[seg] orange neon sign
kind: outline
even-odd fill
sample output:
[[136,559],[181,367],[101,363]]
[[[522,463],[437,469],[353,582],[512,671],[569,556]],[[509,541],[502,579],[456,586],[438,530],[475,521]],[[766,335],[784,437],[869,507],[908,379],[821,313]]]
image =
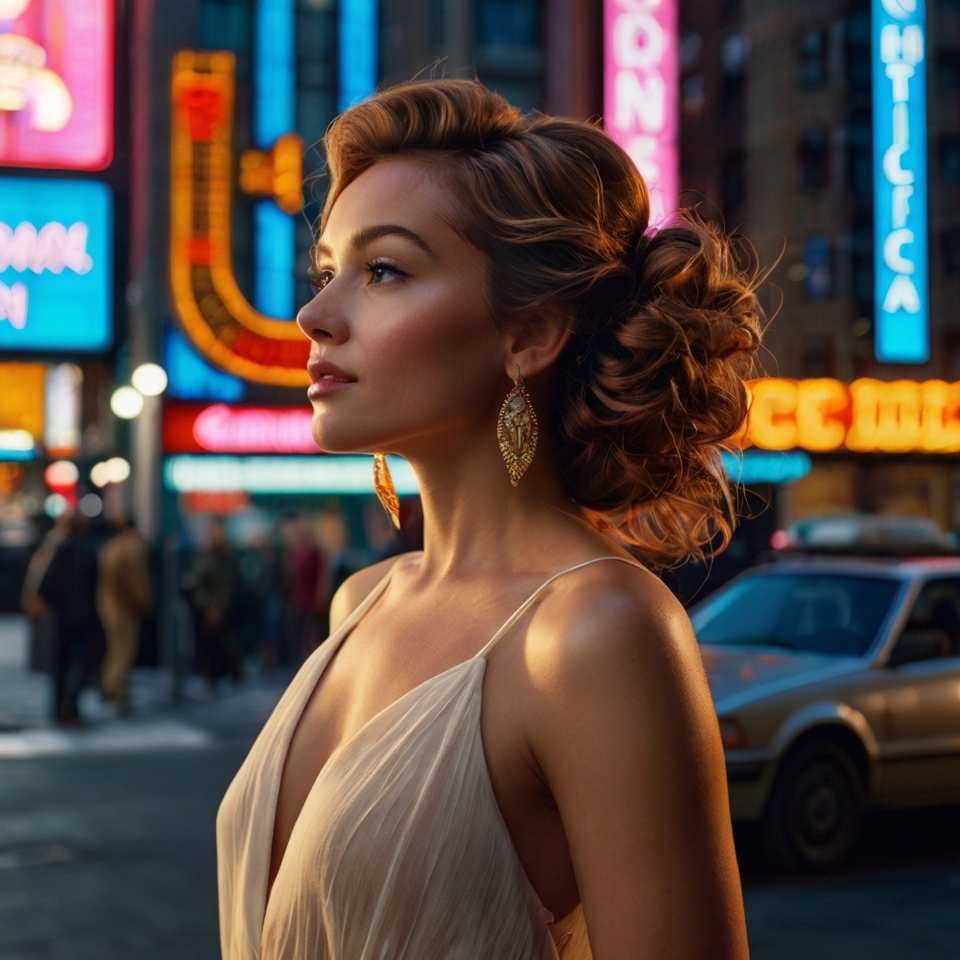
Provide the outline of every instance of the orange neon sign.
[[[310,343],[292,320],[275,320],[257,311],[242,294],[234,275],[231,251],[231,222],[233,154],[233,115],[235,95],[235,59],[232,53],[180,51],[174,58],[172,89],[173,111],[172,148],[171,244],[170,265],[173,297],[185,332],[202,354],[222,369],[251,381],[288,386],[306,386],[310,381],[305,369]],[[240,158],[240,187],[249,193],[273,196],[282,209],[291,214],[300,209],[302,142],[294,134],[284,134],[269,152],[249,151]]]
[[960,453],[960,384],[936,380],[921,382],[903,380],[888,382],[865,378],[846,385],[837,380],[822,378],[797,381],[777,378],[766,378],[749,383],[750,409],[745,432],[738,439],[742,445],[777,450],[800,448],[815,452],[842,450],[894,453]]

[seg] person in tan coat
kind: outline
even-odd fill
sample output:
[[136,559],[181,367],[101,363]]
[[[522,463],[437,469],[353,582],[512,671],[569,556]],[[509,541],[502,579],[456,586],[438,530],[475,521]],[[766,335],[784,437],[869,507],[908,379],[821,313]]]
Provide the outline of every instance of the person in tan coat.
[[136,656],[141,620],[152,610],[152,599],[147,565],[147,552],[145,543],[128,519],[124,518],[117,522],[120,532],[104,544],[99,553],[99,572],[97,594],[97,608],[106,634],[107,650],[101,673],[101,684],[104,696],[126,708],[129,702],[129,675]]

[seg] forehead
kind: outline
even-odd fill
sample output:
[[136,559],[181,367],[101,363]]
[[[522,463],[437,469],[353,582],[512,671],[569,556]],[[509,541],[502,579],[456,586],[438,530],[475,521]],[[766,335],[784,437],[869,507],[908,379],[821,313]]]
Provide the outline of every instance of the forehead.
[[435,167],[409,158],[394,158],[380,161],[362,173],[341,192],[330,211],[322,235],[323,242],[329,243],[347,239],[347,235],[365,227],[386,223],[399,224],[419,234],[424,233],[457,235],[451,224],[457,219],[457,203],[454,194]]

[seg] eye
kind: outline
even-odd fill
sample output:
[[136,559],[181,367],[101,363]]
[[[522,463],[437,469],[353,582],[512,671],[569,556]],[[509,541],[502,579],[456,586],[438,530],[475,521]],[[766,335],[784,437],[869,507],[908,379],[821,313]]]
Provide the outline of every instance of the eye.
[[406,278],[408,275],[388,262],[383,260],[374,260],[367,264],[367,268],[371,276],[371,284],[380,284]]
[[312,289],[317,293],[328,285],[334,276],[332,271],[325,269],[321,269],[311,265],[308,269],[308,281]]

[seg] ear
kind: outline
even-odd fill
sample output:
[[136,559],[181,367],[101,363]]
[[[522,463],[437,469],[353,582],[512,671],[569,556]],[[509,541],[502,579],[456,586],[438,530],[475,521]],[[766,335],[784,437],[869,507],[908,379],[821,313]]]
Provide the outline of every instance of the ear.
[[512,321],[505,336],[505,371],[512,381],[516,378],[518,365],[522,378],[529,379],[549,368],[556,362],[571,336],[573,325],[573,309],[562,305],[551,304],[524,312]]

